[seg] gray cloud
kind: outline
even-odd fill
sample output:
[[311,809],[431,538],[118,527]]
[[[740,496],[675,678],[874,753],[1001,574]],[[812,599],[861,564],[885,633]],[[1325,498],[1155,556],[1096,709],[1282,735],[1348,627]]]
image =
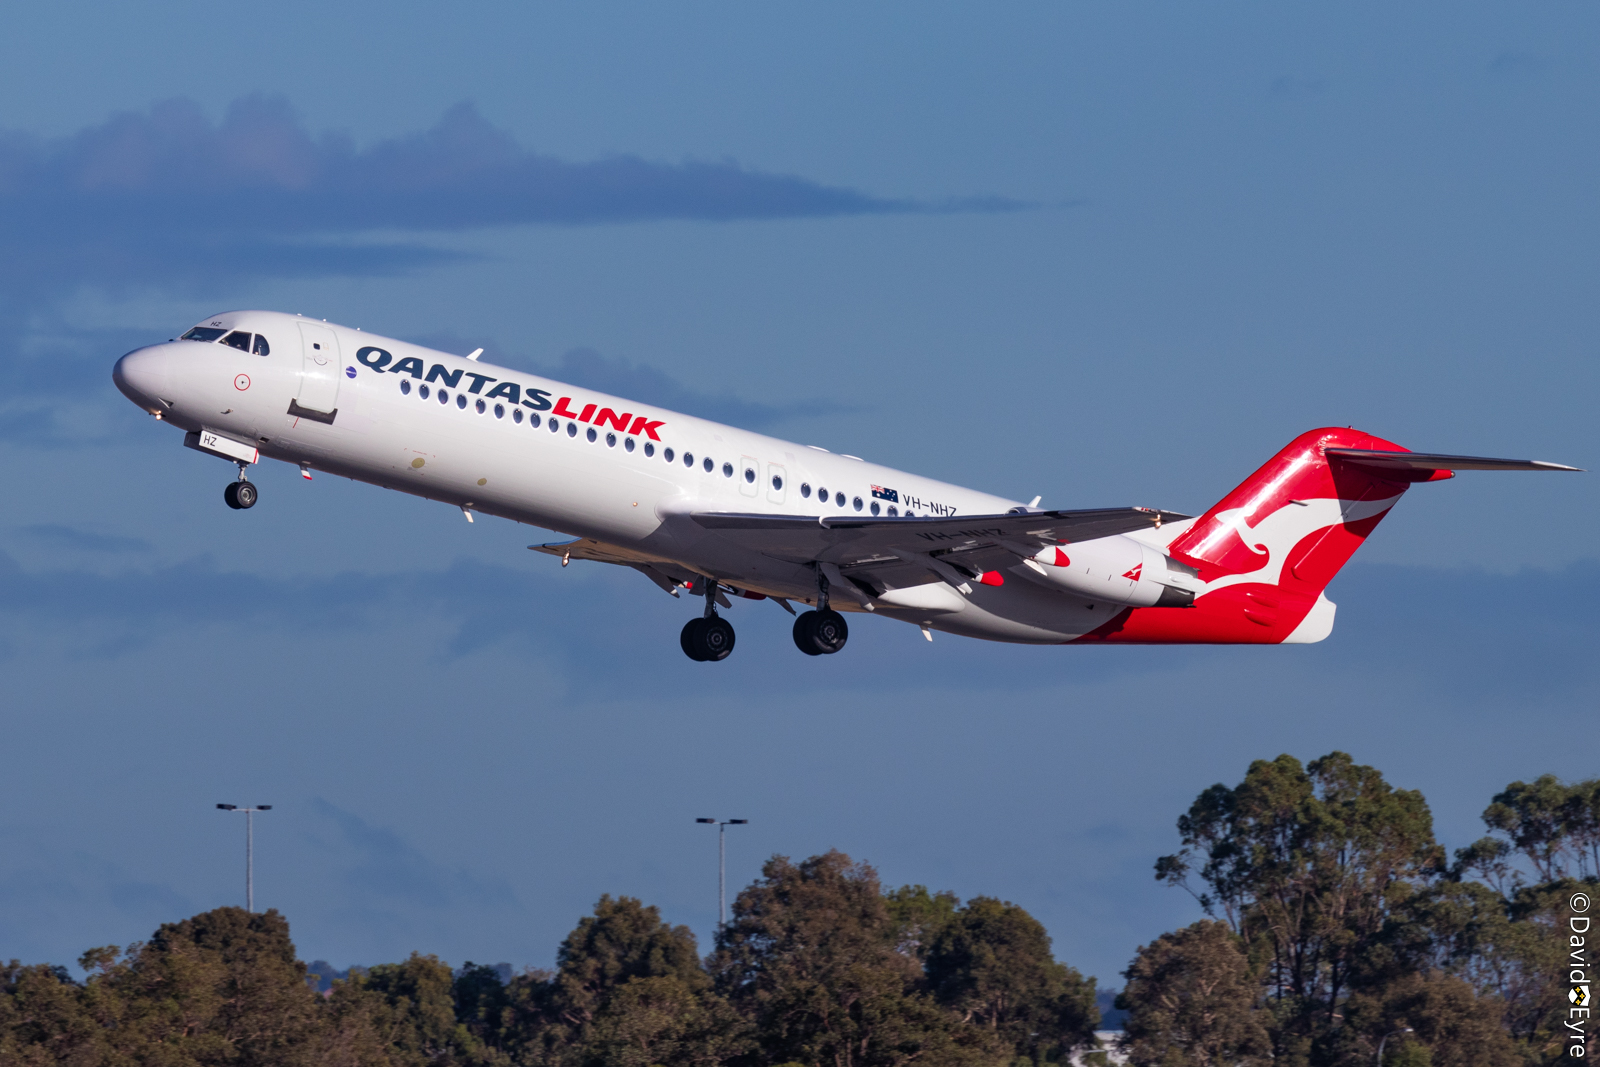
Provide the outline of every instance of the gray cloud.
[[27,251],[26,261],[0,268],[0,280],[25,290],[43,284],[204,284],[219,277],[291,277],[386,273],[426,266],[450,256],[414,243],[336,240],[332,238],[381,230],[417,233],[520,224],[577,225],[668,220],[726,221],[934,211],[1007,210],[1022,206],[999,197],[933,202],[881,197],[800,177],[751,170],[732,160],[659,162],[625,154],[576,163],[526,150],[464,103],[451,109],[430,129],[360,147],[346,134],[310,132],[284,100],[253,96],[235,101],[215,124],[192,101],[170,100],[142,113],[127,112],[62,139],[0,132],[0,243]]
[[[404,619],[427,629],[426,656],[442,663],[499,646],[581,667],[606,661],[616,647],[625,647],[638,670],[669,674],[685,666],[674,636],[689,610],[632,573],[591,563],[569,573],[540,557],[533,571],[471,562],[395,575],[344,574],[328,578],[282,578],[223,571],[208,559],[110,576],[74,571],[25,571],[0,552],[0,637],[21,641],[47,627],[62,627],[61,643],[79,657],[109,659],[136,651],[175,629],[208,625],[360,637]],[[1069,671],[1074,682],[1180,670],[1203,658],[1293,657],[1299,667],[1366,688],[1374,677],[1418,679],[1430,690],[1475,706],[1487,699],[1548,699],[1592,686],[1595,672],[1585,651],[1600,637],[1600,623],[1585,608],[1588,588],[1600,595],[1600,563],[1591,560],[1554,571],[1526,570],[1513,574],[1355,563],[1336,579],[1329,596],[1342,606],[1332,638],[1310,649],[1196,649],[1192,648],[1044,649],[941,638],[945,652],[918,667],[918,684],[1000,692],[1034,688],[1057,671]],[[883,673],[877,655],[890,655],[911,628],[862,619],[852,640],[863,647],[821,666],[830,683],[891,692],[904,680]],[[787,657],[787,616],[771,605],[743,601],[732,617],[736,626],[752,626],[751,641],[771,639]],[[771,669],[769,654],[753,650],[722,665],[718,675],[731,683],[763,684]],[[633,673],[601,671],[586,675],[586,692],[594,698],[628,692]],[[565,591],[559,612],[530,610],[528,597],[558,577]],[[320,606],[313,619],[304,610],[311,600]]]
[[152,547],[146,539],[98,533],[61,524],[30,524],[21,528],[20,532],[34,539],[49,543],[57,547],[83,552],[118,554],[123,553],[148,551]]

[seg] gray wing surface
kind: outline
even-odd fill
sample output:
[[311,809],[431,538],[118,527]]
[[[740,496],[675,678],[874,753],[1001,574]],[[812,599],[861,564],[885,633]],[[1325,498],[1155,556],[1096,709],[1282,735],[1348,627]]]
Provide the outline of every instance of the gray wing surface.
[[897,585],[932,580],[938,572],[928,575],[927,558],[958,563],[975,573],[1016,562],[1019,551],[1031,555],[1047,545],[1082,541],[1158,527],[1190,517],[1179,513],[1139,508],[1115,508],[1074,511],[1044,511],[947,518],[865,518],[841,516],[804,517],[696,511],[688,517],[696,524],[752,550],[797,563],[822,562],[838,565],[842,570],[913,571],[919,576],[899,575]]

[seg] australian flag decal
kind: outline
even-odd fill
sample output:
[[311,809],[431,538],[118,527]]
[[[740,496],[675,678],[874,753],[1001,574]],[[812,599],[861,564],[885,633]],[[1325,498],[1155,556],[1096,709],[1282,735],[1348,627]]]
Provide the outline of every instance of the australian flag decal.
[[899,498],[896,490],[875,485],[871,485],[871,494],[874,498],[894,503],[899,503]]

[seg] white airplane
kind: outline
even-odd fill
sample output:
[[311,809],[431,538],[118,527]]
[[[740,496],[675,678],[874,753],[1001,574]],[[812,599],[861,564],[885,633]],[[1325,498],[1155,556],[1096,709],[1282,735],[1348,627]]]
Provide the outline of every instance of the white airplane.
[[174,340],[128,352],[114,367],[116,387],[148,413],[185,431],[185,445],[236,463],[240,477],[224,491],[229,507],[248,510],[259,498],[247,470],[263,456],[435,500],[460,508],[571,534],[577,540],[528,547],[553,556],[631,566],[674,597],[683,589],[703,598],[703,609],[682,628],[681,648],[694,661],[724,660],[734,648],[734,628],[716,612],[734,596],[813,605],[793,620],[794,643],[807,655],[835,654],[849,636],[843,612],[870,612],[952,634],[1017,643],[1311,643],[1329,635],[1336,610],[1323,588],[1411,484],[1451,478],[1456,470],[1578,470],[1554,463],[1416,453],[1352,428],[1322,428],[1300,435],[1200,518],[1145,508],[1046,510],[1024,503],[507,369],[412,344],[290,314],[241,310],[212,317]]

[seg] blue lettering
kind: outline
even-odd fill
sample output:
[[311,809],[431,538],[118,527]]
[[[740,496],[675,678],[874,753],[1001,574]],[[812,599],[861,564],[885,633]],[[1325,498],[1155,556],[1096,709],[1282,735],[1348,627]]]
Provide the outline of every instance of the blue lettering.
[[547,391],[529,388],[525,390],[526,396],[522,401],[522,405],[536,411],[543,411],[551,409],[550,395]]
[[506,399],[513,405],[520,404],[521,390],[517,383],[507,382],[501,382],[486,394],[488,399],[502,398]]
[[408,373],[413,377],[419,379],[423,377],[423,365],[420,359],[416,357],[405,357],[389,369],[389,373]]
[[381,372],[392,359],[392,354],[380,348],[369,346],[357,350],[357,361],[375,371]]
[[426,378],[428,382],[440,381],[450,388],[456,388],[463,374],[463,369],[458,369],[452,372],[447,372],[442,364],[435,364],[430,367]]

